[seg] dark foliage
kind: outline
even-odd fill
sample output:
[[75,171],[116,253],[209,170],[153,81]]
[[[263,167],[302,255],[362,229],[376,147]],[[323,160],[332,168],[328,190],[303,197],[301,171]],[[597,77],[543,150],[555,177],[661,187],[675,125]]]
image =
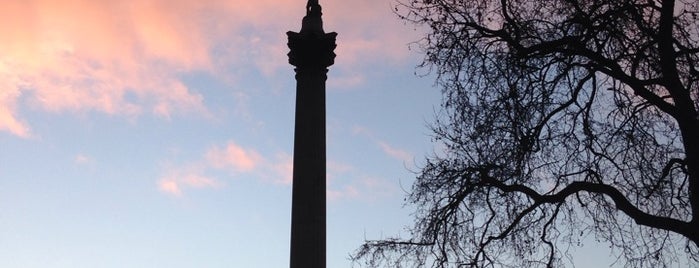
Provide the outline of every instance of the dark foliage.
[[426,54],[422,66],[436,72],[444,97],[443,107],[434,126],[436,140],[444,145],[444,151],[430,157],[414,183],[407,202],[417,207],[415,224],[409,237],[366,242],[353,256],[357,263],[373,267],[557,267],[567,264],[570,250],[586,238],[604,242],[619,256],[619,262],[631,267],[664,267],[680,263],[699,264],[699,98],[699,3],[693,0],[415,0],[397,5],[396,12],[405,20],[429,28],[428,35],[418,43]]

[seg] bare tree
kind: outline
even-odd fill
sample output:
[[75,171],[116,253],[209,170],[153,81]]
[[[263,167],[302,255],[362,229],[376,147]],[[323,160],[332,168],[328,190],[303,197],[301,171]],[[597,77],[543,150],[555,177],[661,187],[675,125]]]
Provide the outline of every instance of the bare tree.
[[418,43],[426,55],[422,66],[435,72],[445,98],[434,127],[435,140],[444,145],[444,150],[428,158],[406,201],[417,208],[410,237],[368,241],[352,256],[356,262],[373,267],[560,267],[570,262],[570,249],[586,238],[608,243],[620,262],[630,267],[665,267],[682,263],[699,264],[699,83],[699,3],[694,0],[413,0],[395,6],[402,19],[429,28],[426,37]]

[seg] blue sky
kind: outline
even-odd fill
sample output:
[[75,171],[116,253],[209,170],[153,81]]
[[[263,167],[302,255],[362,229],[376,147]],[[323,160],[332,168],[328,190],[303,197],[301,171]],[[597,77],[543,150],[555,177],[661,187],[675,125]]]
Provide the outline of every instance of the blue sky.
[[[183,1],[5,0],[0,15],[0,215],[0,262],[6,267],[283,267],[288,266],[294,97],[294,68],[287,64],[286,30],[299,31],[306,1],[287,0],[227,1]],[[428,126],[440,101],[439,90],[433,87],[433,77],[416,77],[414,68],[421,55],[407,45],[420,37],[420,32],[398,20],[391,10],[391,1],[357,0],[353,1],[322,1],[326,31],[339,32],[336,64],[330,68],[327,97],[328,190],[328,267],[351,267],[346,257],[366,239],[377,239],[406,233],[402,227],[411,225],[410,208],[403,208],[403,199],[424,156],[434,153]]]
[[[4,267],[283,267],[288,265],[293,121],[295,85],[293,67],[287,64],[286,30],[298,31],[306,2],[302,1],[64,1],[11,1],[3,3],[0,44],[0,149],[0,260]],[[379,238],[397,234],[410,222],[410,210],[401,208],[405,189],[410,187],[416,163],[433,150],[427,126],[440,97],[431,80],[413,75],[420,56],[408,50],[408,44],[420,36],[393,16],[388,1],[325,2],[325,30],[339,32],[336,64],[329,73],[327,98],[328,162],[328,267],[349,267],[348,255],[366,238]]]

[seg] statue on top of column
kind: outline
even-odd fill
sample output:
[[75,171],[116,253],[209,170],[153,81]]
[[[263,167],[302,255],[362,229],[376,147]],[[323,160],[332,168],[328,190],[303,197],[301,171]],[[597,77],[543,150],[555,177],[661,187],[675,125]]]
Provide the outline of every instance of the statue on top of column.
[[310,14],[315,8],[320,9],[320,4],[319,6],[318,0],[309,0],[306,6],[307,12],[307,14]]
[[303,23],[301,33],[305,33],[324,34],[321,15],[322,15],[321,8],[317,0],[309,0],[306,6],[307,14],[303,19]]

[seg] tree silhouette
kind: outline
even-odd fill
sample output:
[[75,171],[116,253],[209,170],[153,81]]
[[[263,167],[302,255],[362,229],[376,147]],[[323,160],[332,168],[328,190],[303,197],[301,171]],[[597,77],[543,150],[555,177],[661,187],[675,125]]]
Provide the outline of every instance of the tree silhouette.
[[410,237],[368,241],[353,255],[353,259],[369,266],[415,267],[559,267],[569,261],[570,250],[586,238],[606,242],[622,263],[632,267],[661,267],[687,262],[696,264],[699,254],[699,86],[699,5],[697,1],[651,0],[413,0],[396,5],[396,13],[403,19],[429,29],[425,38],[417,42],[426,55],[421,66],[434,71],[445,98],[433,128],[436,139],[445,149],[428,158],[406,201],[417,208]]

